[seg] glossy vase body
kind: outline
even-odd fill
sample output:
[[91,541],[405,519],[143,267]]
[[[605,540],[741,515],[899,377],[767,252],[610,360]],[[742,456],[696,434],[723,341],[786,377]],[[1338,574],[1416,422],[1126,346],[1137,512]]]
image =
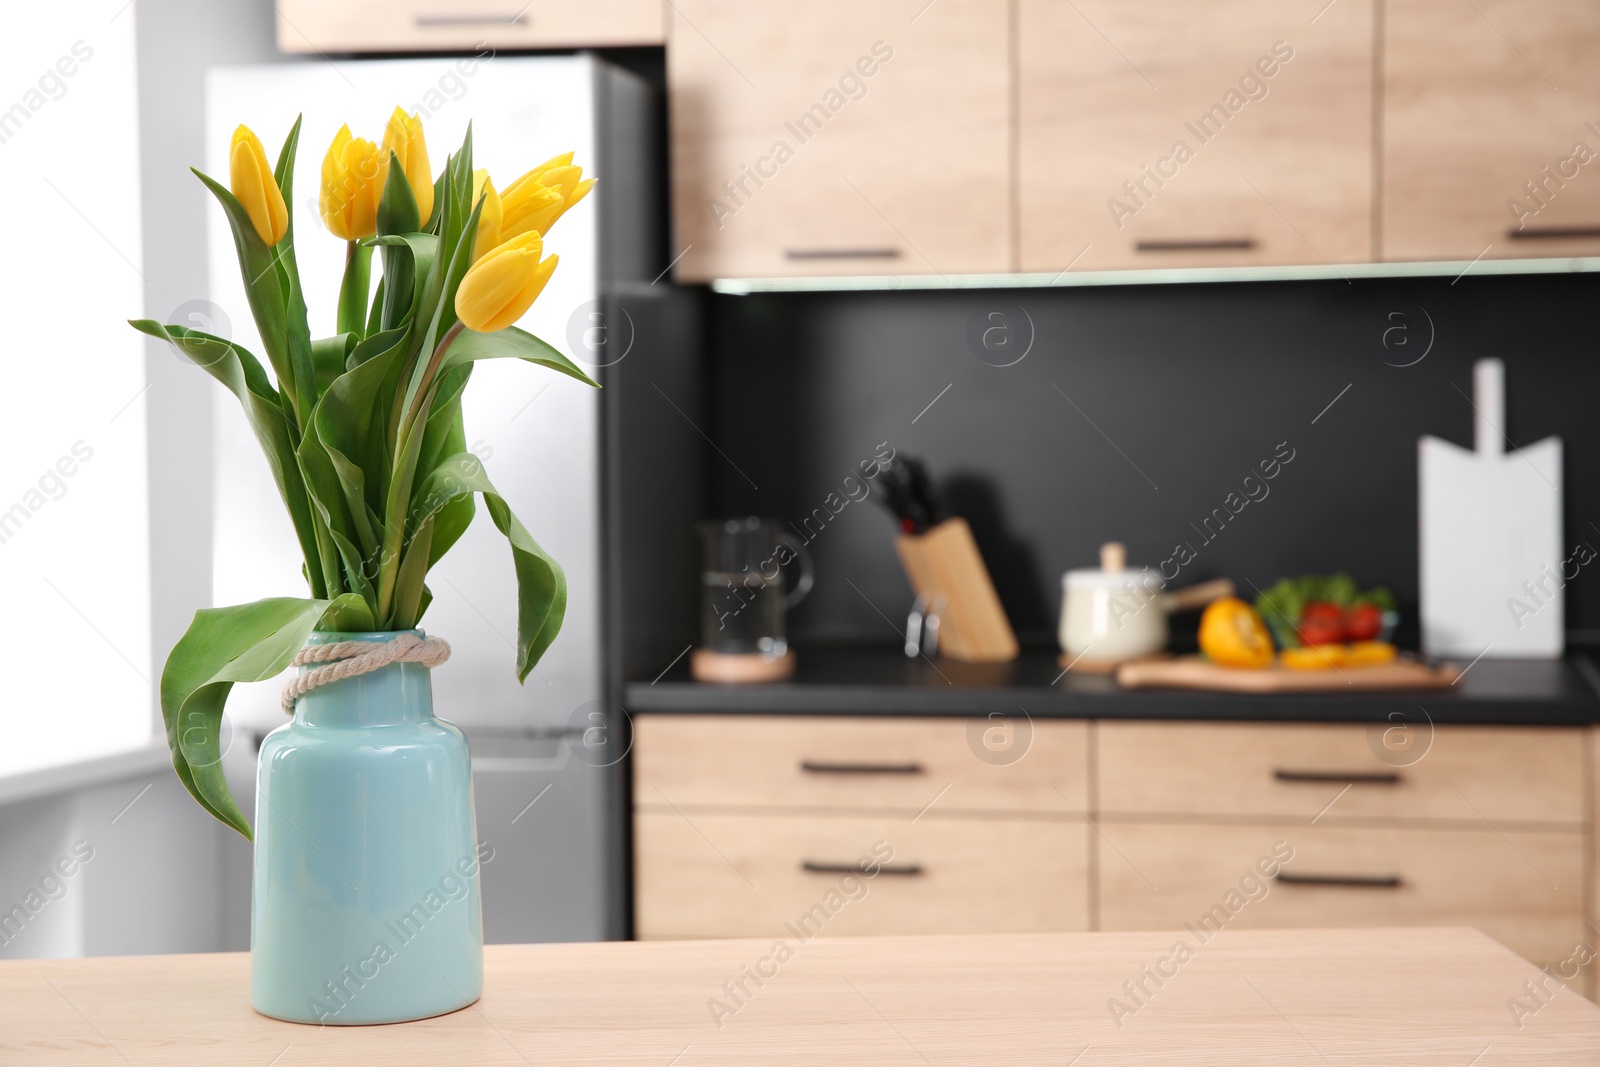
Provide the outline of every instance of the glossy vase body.
[[[468,745],[461,729],[433,717],[429,668],[416,663],[397,663],[312,690],[299,699],[292,721],[269,734],[262,743],[258,766],[252,910],[252,1003],[257,1011],[276,1018],[309,1023],[362,1024],[395,1022],[439,1015],[472,1004],[482,993],[482,931],[479,872],[482,861],[477,842]],[[309,643],[390,640],[394,633],[318,634]]]

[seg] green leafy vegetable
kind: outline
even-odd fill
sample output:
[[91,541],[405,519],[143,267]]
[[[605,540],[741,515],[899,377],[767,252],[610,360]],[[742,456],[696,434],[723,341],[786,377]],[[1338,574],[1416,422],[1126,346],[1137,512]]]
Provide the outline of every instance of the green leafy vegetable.
[[1253,604],[1268,626],[1279,648],[1298,648],[1302,643],[1298,635],[1298,625],[1307,604],[1314,602],[1328,602],[1347,610],[1359,604],[1371,603],[1386,612],[1395,610],[1394,598],[1388,588],[1378,587],[1362,591],[1350,575],[1341,572],[1330,575],[1304,575],[1297,578],[1283,578],[1260,593]]

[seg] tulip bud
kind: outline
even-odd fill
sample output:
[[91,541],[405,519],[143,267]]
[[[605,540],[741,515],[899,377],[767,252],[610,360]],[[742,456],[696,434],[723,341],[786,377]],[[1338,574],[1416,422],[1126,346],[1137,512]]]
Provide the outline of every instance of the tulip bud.
[[385,182],[391,153],[399,162],[410,186],[417,205],[420,220],[425,224],[433,212],[434,186],[420,117],[415,114],[408,116],[397,106],[389,118],[382,141],[382,161]]
[[582,199],[595,184],[595,179],[582,179],[582,168],[570,164],[574,153],[568,152],[554,158],[528,172],[511,184],[501,195],[503,210],[502,231],[507,238],[529,232],[546,233],[565,211]]
[[552,255],[541,260],[542,238],[538,233],[525,233],[495,247],[470,267],[458,287],[455,302],[457,316],[466,327],[481,332],[496,332],[513,324],[525,314],[547,283],[557,264],[558,256]]
[[246,125],[239,125],[233,134],[230,147],[230,187],[233,194],[243,207],[260,237],[270,248],[283,239],[289,227],[288,211],[263,147],[257,136]]
[[473,205],[481,198],[483,203],[479,218],[477,234],[471,259],[474,263],[486,253],[502,243],[504,239],[502,231],[503,211],[501,199],[486,171],[481,169],[474,172]]
[[368,140],[352,138],[347,125],[341,127],[329,148],[322,164],[320,208],[321,217],[331,233],[347,241],[372,237],[376,232],[376,214],[382,191],[383,164],[377,146]]

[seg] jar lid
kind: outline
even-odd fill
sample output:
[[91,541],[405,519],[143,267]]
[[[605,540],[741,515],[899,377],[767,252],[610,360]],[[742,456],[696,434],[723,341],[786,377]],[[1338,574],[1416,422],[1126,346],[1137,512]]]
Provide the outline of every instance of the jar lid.
[[1063,588],[1100,588],[1121,590],[1130,582],[1135,588],[1160,589],[1166,584],[1153,569],[1144,568],[1110,571],[1094,568],[1068,570],[1062,577]]

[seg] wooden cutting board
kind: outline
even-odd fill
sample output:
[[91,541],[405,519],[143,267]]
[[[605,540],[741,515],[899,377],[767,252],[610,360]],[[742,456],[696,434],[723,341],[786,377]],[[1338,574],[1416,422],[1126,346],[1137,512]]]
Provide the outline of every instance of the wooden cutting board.
[[1432,666],[1412,660],[1403,659],[1390,664],[1322,670],[1291,670],[1276,666],[1263,669],[1225,668],[1196,656],[1160,661],[1127,662],[1116,673],[1117,682],[1125,688],[1176,688],[1248,693],[1334,692],[1357,690],[1398,690],[1449,687],[1461,673],[1452,665]]

